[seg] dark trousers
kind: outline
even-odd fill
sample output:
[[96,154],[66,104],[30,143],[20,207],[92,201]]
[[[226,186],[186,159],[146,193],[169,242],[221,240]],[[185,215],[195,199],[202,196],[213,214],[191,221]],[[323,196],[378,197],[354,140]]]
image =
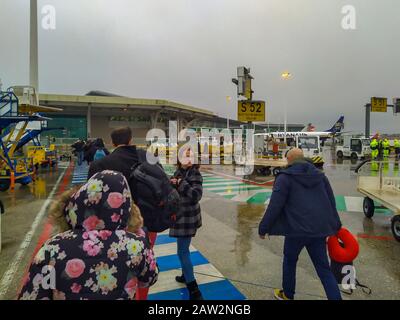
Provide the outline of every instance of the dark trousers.
[[81,166],[84,159],[84,152],[82,151],[78,151],[77,154],[78,162],[78,166]]
[[341,300],[341,294],[336,280],[330,268],[327,254],[326,239],[324,238],[314,238],[286,237],[284,247],[283,278],[283,289],[285,294],[289,299],[293,299],[295,294],[296,280],[296,269],[298,258],[303,248],[306,248],[324,288],[328,299],[331,300]]

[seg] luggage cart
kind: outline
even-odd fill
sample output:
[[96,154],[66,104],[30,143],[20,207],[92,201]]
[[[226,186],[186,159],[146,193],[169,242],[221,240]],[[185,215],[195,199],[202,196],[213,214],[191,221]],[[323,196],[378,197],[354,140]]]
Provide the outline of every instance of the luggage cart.
[[363,210],[366,217],[371,219],[374,215],[376,206],[374,201],[375,201],[381,204],[383,208],[386,208],[393,212],[394,215],[391,221],[391,227],[394,238],[400,242],[400,176],[398,176],[398,163],[394,163],[393,171],[391,170],[393,163],[389,163],[388,161],[365,161],[356,169],[357,177],[357,191],[364,195]]
[[282,169],[288,166],[287,160],[285,159],[275,159],[255,158],[254,163],[255,171],[262,174],[266,176],[270,176],[271,174],[276,177]]

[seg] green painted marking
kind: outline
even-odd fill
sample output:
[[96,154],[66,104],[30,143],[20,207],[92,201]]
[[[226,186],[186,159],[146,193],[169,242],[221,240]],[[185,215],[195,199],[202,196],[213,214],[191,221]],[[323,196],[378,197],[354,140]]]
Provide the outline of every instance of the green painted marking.
[[221,193],[233,191],[242,191],[259,190],[264,190],[266,189],[262,187],[252,186],[248,186],[248,188],[247,185],[244,188],[240,186],[238,187],[234,186],[230,188],[221,189],[215,190],[210,190],[209,192],[217,193]]
[[222,183],[227,183],[242,182],[238,180],[230,180],[220,179],[222,180],[212,181],[203,181],[203,184],[207,184]]
[[229,195],[224,195],[223,197],[226,199],[230,200],[236,196],[238,194],[231,194]]
[[208,180],[206,181],[211,180],[224,180],[229,178],[221,177],[211,176],[213,177],[203,177],[203,180]]
[[205,180],[203,178],[203,184],[206,183],[210,184],[211,183],[226,182],[233,182],[235,181],[223,179],[219,179]]
[[203,183],[203,188],[207,189],[214,188],[226,188],[235,187],[244,186],[248,186],[248,185],[243,183],[239,184],[232,184],[232,182],[226,182],[228,183],[224,183],[216,185],[211,184],[205,185]]
[[258,193],[249,199],[248,198],[247,203],[252,204],[264,204],[269,197],[270,199],[270,197],[272,193],[270,192],[262,192]]
[[335,196],[337,210],[340,211],[347,211],[346,203],[345,201],[345,197],[343,196]]

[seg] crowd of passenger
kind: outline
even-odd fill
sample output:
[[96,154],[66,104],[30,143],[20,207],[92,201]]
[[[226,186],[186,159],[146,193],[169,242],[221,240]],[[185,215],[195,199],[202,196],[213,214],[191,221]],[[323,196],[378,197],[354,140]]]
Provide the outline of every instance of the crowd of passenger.
[[89,140],[79,139],[71,146],[73,150],[73,154],[77,157],[77,163],[79,167],[85,160],[89,166],[93,161],[99,160],[106,156],[110,154],[110,153],[105,146],[103,139],[98,138],[93,140]]
[[[160,275],[153,249],[159,232],[169,230],[169,236],[177,239],[177,252],[183,273],[174,280],[186,285],[189,300],[203,300],[201,289],[197,283],[190,253],[190,245],[202,223],[200,203],[203,193],[203,180],[199,166],[194,159],[195,153],[188,149],[172,177],[168,177],[160,164],[147,164],[146,151],[138,149],[133,143],[131,129],[127,127],[114,130],[111,135],[114,151],[109,153],[100,138],[89,142],[80,140],[73,145],[79,164],[86,160],[90,164],[87,183],[64,194],[55,201],[50,210],[50,216],[59,233],[46,242],[34,258],[19,296],[20,299],[108,299],[147,299],[149,287],[155,284]],[[305,159],[301,149],[292,149],[287,155],[289,166],[279,174],[276,179],[269,205],[260,224],[258,233],[262,240],[270,236],[284,236],[283,285],[273,293],[275,298],[281,300],[295,299],[296,265],[301,250],[306,247],[329,299],[340,300],[341,296],[337,282],[331,270],[327,253],[326,240],[328,236],[336,235],[341,228],[341,223],[330,184],[325,174]]]

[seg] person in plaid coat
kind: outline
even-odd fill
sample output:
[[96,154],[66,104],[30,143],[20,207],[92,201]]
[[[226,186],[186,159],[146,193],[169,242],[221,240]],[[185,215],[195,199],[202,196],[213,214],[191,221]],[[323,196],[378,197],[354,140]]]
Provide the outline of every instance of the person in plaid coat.
[[196,235],[197,231],[202,225],[201,211],[199,201],[201,200],[203,192],[203,186],[202,188],[203,179],[198,166],[189,161],[185,164],[179,164],[176,172],[170,182],[177,188],[181,198],[181,202],[177,220],[174,225],[170,228],[170,237],[177,237],[177,247],[179,259],[182,267],[182,275],[177,277],[175,281],[182,283],[186,283],[189,293],[189,300],[204,300],[194,276],[193,265],[190,255],[190,246],[192,238]]

